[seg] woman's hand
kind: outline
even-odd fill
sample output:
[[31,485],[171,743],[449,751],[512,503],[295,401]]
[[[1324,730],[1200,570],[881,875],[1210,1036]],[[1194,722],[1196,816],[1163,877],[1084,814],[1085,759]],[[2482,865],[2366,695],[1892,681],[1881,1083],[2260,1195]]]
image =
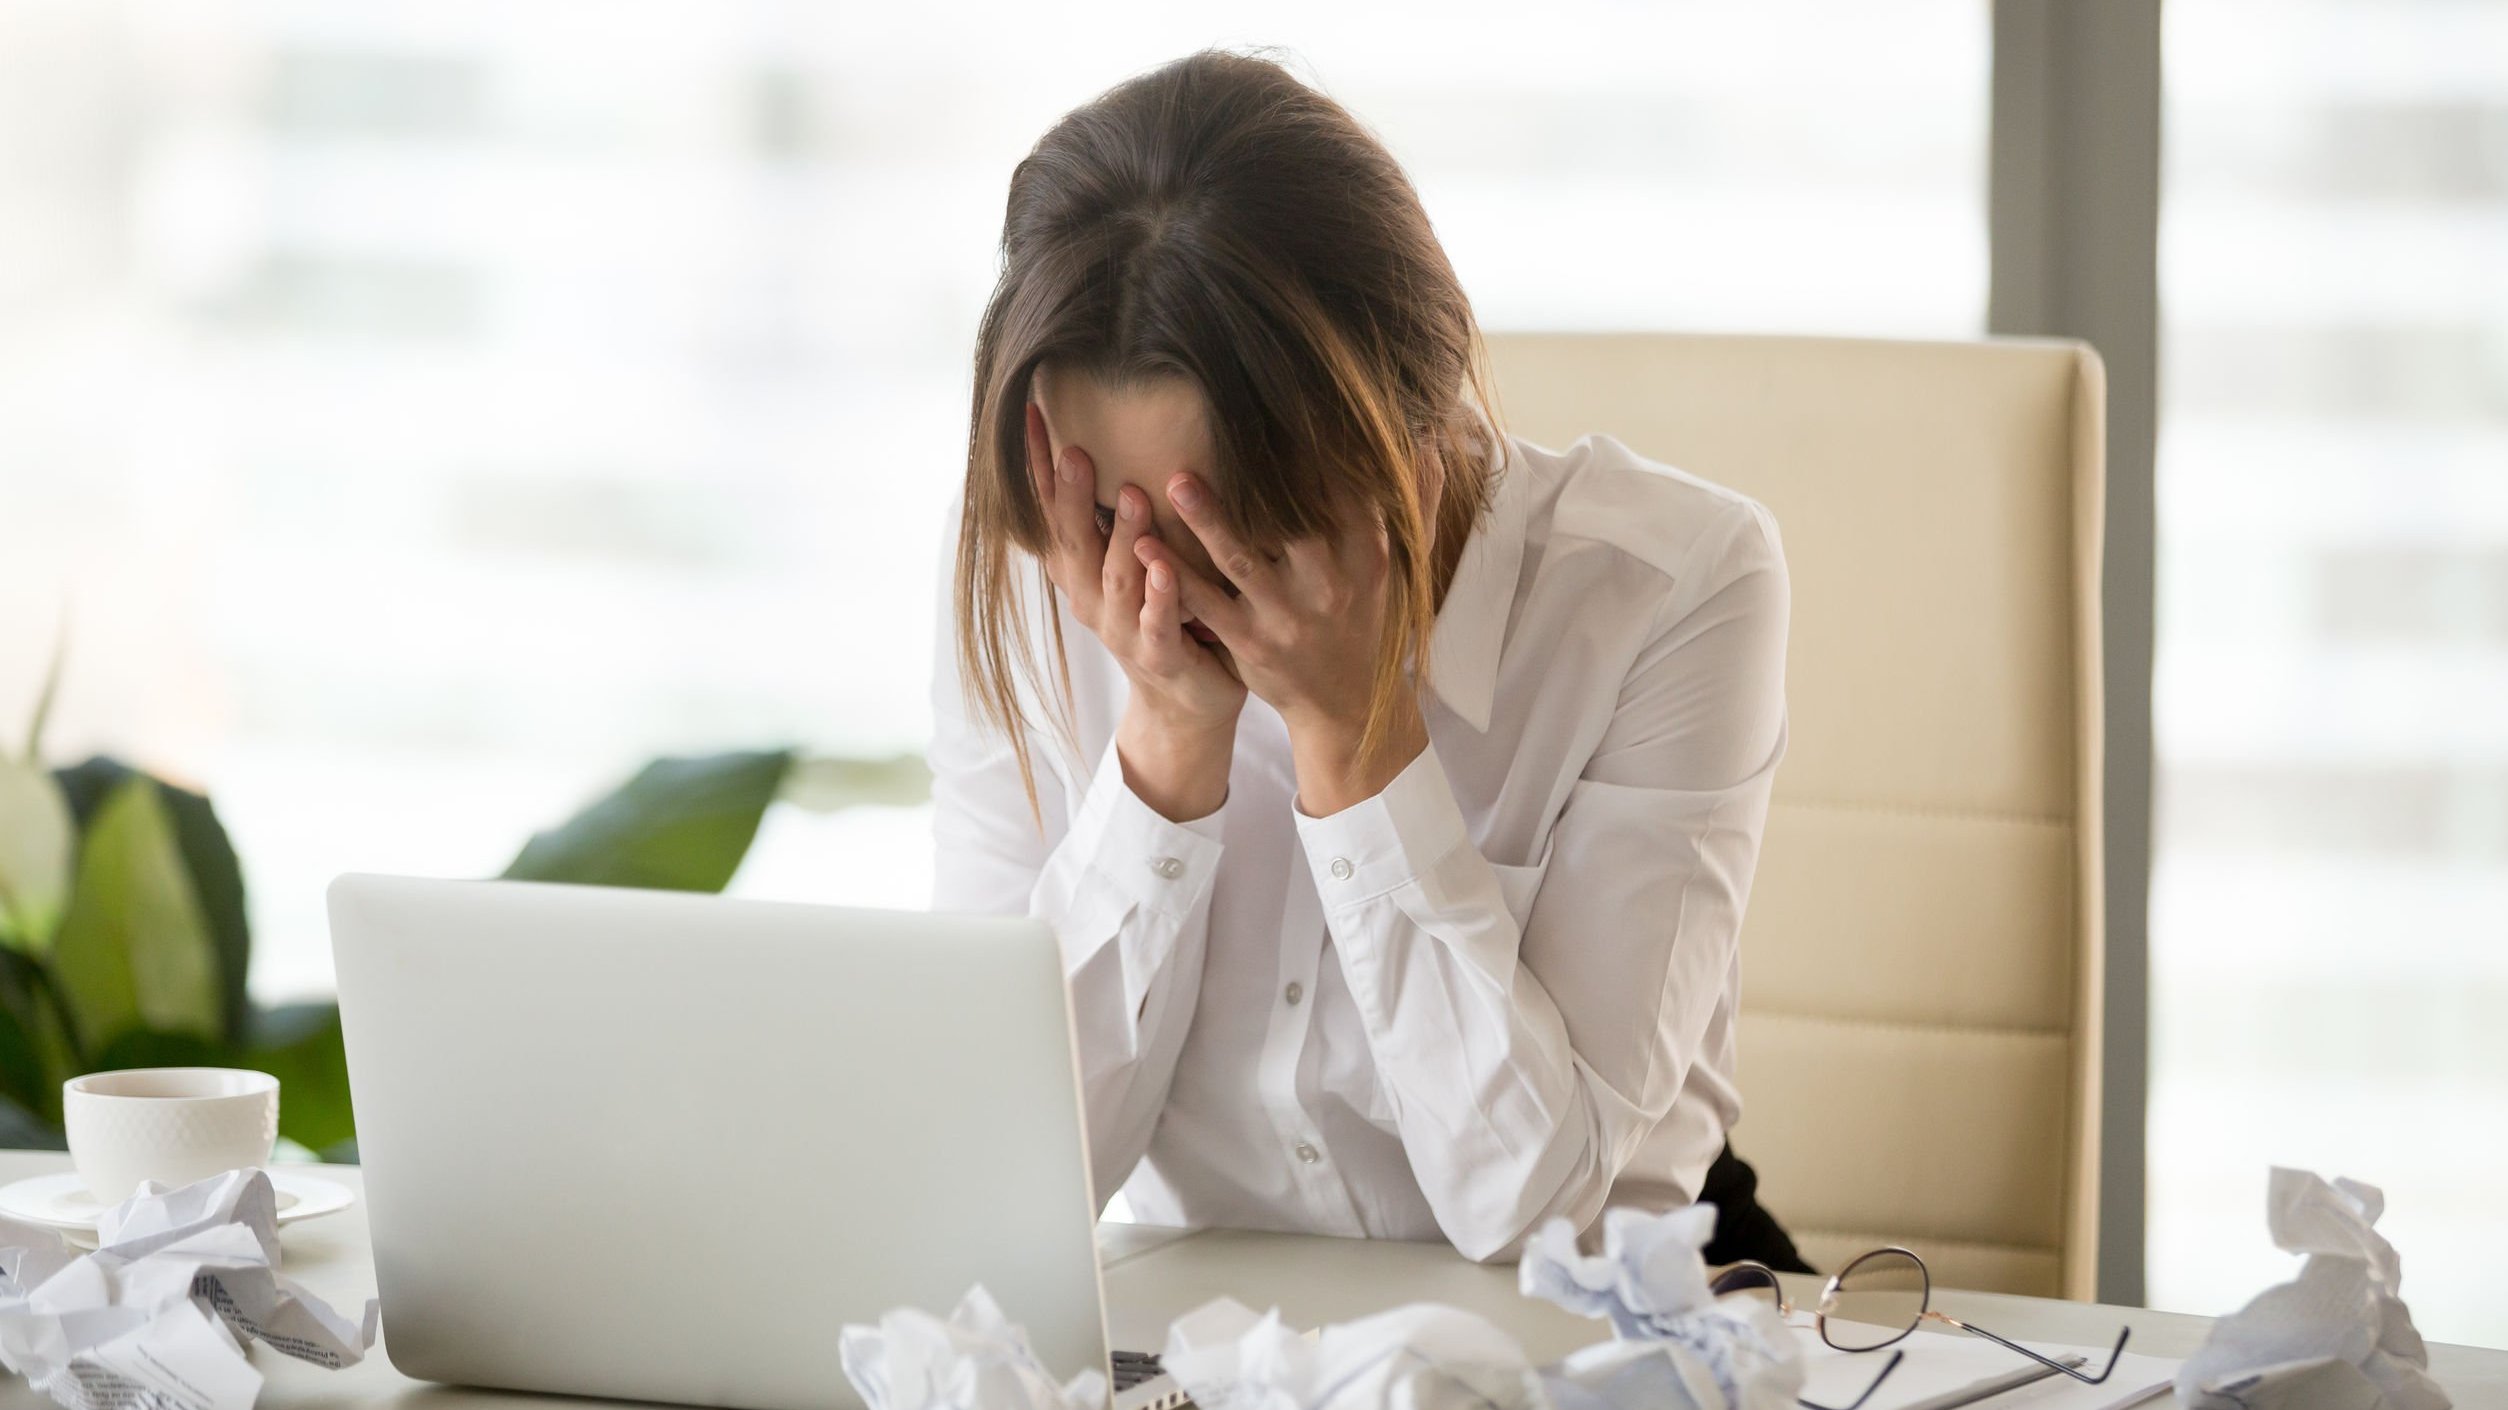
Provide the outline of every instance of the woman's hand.
[[1372,763],[1360,760],[1360,748],[1370,713],[1386,608],[1389,554],[1383,525],[1359,515],[1347,515],[1339,532],[1330,538],[1292,542],[1276,558],[1241,543],[1225,524],[1207,487],[1189,473],[1179,473],[1166,486],[1170,502],[1239,595],[1235,597],[1186,568],[1161,544],[1145,539],[1138,551],[1154,568],[1165,567],[1181,587],[1183,610],[1219,637],[1245,686],[1279,711],[1290,733],[1301,807],[1311,816],[1326,816],[1379,793],[1424,749],[1428,739],[1415,697],[1405,692],[1386,747]]
[[1032,402],[1027,408],[1026,438],[1028,467],[1054,537],[1044,568],[1076,618],[1098,638],[1130,678],[1130,699],[1117,734],[1117,749],[1129,786],[1144,802],[1170,820],[1188,820],[1214,813],[1226,799],[1235,728],[1248,689],[1211,650],[1182,631],[1181,582],[1171,559],[1156,557],[1148,497],[1135,486],[1121,486],[1111,527],[1101,527],[1092,464],[1076,445],[1054,457],[1041,410]]

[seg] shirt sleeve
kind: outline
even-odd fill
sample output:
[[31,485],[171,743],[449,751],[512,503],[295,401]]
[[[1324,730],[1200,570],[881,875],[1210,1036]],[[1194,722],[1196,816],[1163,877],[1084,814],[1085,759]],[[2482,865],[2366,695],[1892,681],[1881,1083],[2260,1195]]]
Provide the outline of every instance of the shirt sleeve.
[[[1614,1181],[1681,1091],[1730,982],[1772,780],[1784,746],[1783,666],[1789,595],[1772,521],[1746,505],[1685,567],[1626,677],[1611,722],[1567,794],[1535,876],[1493,866],[1474,846],[1433,746],[1375,797],[1323,819],[1297,815],[1301,841],[1414,1174],[1449,1241],[1474,1259],[1509,1255],[1544,1219],[1563,1214],[1583,1229],[1598,1215]],[[1507,895],[1530,880],[1531,900],[1522,924]]]
[[[1122,1186],[1148,1146],[1195,1006],[1225,810],[1185,824],[1169,821],[1131,792],[1111,740],[1091,772],[1071,785],[1053,765],[1050,743],[1030,736],[1037,794],[1033,813],[1009,740],[970,713],[961,688],[945,582],[933,688],[934,909],[1034,916],[1048,923],[1060,945],[1070,989],[1094,1182],[1100,1207]],[[1076,811],[1067,805],[1074,786],[1082,790]]]

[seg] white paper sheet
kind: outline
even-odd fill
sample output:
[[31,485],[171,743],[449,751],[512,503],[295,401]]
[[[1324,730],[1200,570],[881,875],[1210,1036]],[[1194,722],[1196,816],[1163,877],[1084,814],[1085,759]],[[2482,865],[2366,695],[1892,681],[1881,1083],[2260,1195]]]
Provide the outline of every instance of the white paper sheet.
[[[1953,1332],[1920,1331],[1886,1350],[1845,1353],[1825,1345],[1808,1316],[1799,1316],[1794,1332],[1806,1360],[1802,1398],[1824,1406],[1848,1406],[1873,1382],[1893,1350],[1905,1350],[1907,1356],[1879,1387],[1863,1410],[1894,1410],[2027,1368],[2027,1359],[1984,1338]],[[2034,1410],[2101,1410],[2145,1400],[2151,1392],[2170,1383],[2179,1363],[2174,1359],[2141,1355],[2127,1350],[2106,1382],[2093,1386],[2059,1374],[1982,1402],[1990,1410],[2027,1406]],[[2080,1354],[2093,1369],[2107,1362],[2108,1348],[2033,1342],[2023,1343],[2052,1358]]]

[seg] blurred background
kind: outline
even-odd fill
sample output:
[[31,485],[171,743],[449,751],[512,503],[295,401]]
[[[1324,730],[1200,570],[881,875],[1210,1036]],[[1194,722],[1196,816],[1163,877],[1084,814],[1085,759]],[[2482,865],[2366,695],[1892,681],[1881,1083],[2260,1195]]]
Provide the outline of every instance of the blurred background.
[[[1738,330],[1968,338],[1986,327],[1992,12],[1981,0],[1385,7],[1320,3],[1095,5],[1084,26],[1039,7],[544,0],[0,0],[0,749],[15,749],[63,631],[67,654],[43,752],[56,763],[109,752],[214,798],[248,880],[253,998],[273,1004],[329,990],[323,886],[342,869],[492,875],[524,842],[658,755],[789,744],[833,760],[909,757],[924,742],[940,522],[963,462],[969,355],[1011,166],[1059,114],[1128,74],[1209,43],[1270,45],[1376,127],[1409,168],[1489,328]],[[2508,1237],[2508,469],[2508,0],[2166,0],[2164,40],[2146,1273],[2152,1306],[2217,1313],[2287,1271],[2263,1234],[2264,1166],[2294,1163],[2384,1185],[2418,1323],[2433,1338],[2508,1345],[2497,1275]],[[773,807],[731,885],[735,893],[921,906],[931,866],[918,807]]]

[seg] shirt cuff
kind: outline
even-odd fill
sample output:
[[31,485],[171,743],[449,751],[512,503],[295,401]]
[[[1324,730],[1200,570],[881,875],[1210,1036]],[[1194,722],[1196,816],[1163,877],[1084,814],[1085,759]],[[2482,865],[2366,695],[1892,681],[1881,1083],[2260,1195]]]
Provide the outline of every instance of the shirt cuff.
[[1432,743],[1377,795],[1320,819],[1292,809],[1317,891],[1328,913],[1371,899],[1412,882],[1458,848],[1470,845],[1465,821]]
[[1171,821],[1147,805],[1126,784],[1116,745],[1110,741],[1066,838],[1079,840],[1090,869],[1115,890],[1138,904],[1181,920],[1208,889],[1221,858],[1224,807],[1202,818],[1182,823]]

